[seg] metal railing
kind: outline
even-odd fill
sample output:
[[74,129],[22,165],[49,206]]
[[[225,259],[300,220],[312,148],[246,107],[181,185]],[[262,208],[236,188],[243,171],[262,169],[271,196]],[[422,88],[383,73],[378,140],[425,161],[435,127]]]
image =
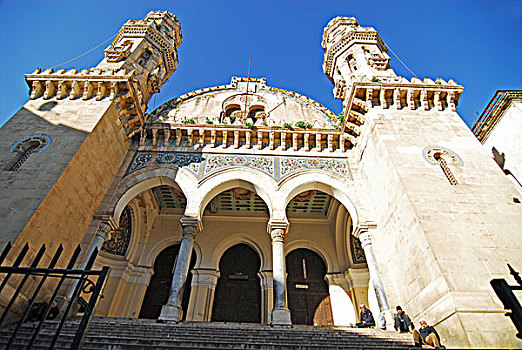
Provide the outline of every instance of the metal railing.
[[505,279],[494,279],[490,281],[491,285],[498,297],[504,305],[504,309],[511,310],[511,312],[508,312],[504,315],[510,317],[518,332],[515,337],[522,339],[522,308],[520,303],[517,298],[513,292],[513,290],[522,290],[522,279],[517,271],[515,271],[508,263],[508,267],[515,280],[518,284],[518,286],[509,286]]
[[[90,296],[69,349],[81,349],[85,336],[96,306],[110,271],[109,267],[105,266],[100,270],[91,270],[98,253],[97,249],[92,253],[84,269],[73,269],[81,250],[80,245],[78,245],[65,268],[55,268],[63,251],[62,245],[59,246],[47,267],[37,267],[46,250],[45,244],[41,247],[28,267],[20,267],[29,249],[30,244],[26,243],[11,266],[0,266],[0,276],[4,278],[0,285],[0,296],[4,290],[9,280],[14,280],[11,287],[15,289],[0,318],[0,326],[4,327],[9,314],[19,319],[14,322],[11,334],[5,349],[8,349],[13,345],[21,328],[24,323],[35,316],[35,307],[46,305],[44,311],[38,313],[37,318],[38,324],[32,330],[31,338],[28,344],[24,345],[26,349],[31,349],[35,343],[40,332],[50,313],[55,313],[55,317],[61,316],[57,327],[53,330],[52,339],[49,345],[49,349],[53,349],[56,344],[73,305],[77,303],[80,292],[85,297]],[[72,284],[74,290],[72,296],[61,308],[62,312],[56,311],[57,305],[55,301],[66,281],[79,281]],[[11,249],[10,242],[0,256],[0,265],[4,262]],[[19,312],[20,303],[28,305]],[[49,297],[49,292],[41,294],[42,290],[53,291]],[[37,300],[45,300],[45,303],[37,302]],[[28,292],[22,293],[24,287]],[[31,279],[31,284],[26,283]],[[50,336],[46,332],[46,337]],[[39,341],[43,340],[41,336]],[[12,310],[17,307],[16,311]]]

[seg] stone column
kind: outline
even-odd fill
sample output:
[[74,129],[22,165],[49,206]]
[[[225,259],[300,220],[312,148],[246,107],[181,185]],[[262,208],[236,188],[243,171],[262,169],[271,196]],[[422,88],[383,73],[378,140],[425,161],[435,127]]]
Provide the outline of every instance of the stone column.
[[209,268],[192,269],[192,287],[186,319],[192,321],[197,321],[210,322],[213,308],[213,300],[218,279],[220,275],[219,271]]
[[[99,253],[104,242],[110,239],[110,234],[111,230],[115,227],[112,217],[104,217],[99,225],[86,253],[82,262],[79,268],[84,269],[96,248]],[[66,302],[72,299],[75,289],[78,283],[76,278],[72,283],[70,287],[66,297]],[[67,302],[62,305],[67,305]]]
[[[361,225],[355,230],[354,234],[360,241],[365,254],[367,264],[370,275],[370,284],[373,285],[381,314],[384,314],[386,321],[387,328],[393,328],[393,316],[389,306],[389,304],[385,290],[372,246],[371,237],[369,230],[376,227],[373,225]],[[379,325],[379,315],[374,315],[377,327]]]
[[182,318],[182,307],[181,305],[184,288],[188,273],[195,238],[198,231],[199,220],[192,218],[183,218],[180,220],[183,230],[183,234],[180,248],[172,282],[170,294],[167,304],[163,306],[158,320],[169,322],[179,322]]
[[84,259],[81,265],[82,270],[86,265],[96,248],[99,254],[100,251],[104,242],[110,239],[112,229],[114,228],[110,221],[101,222],[87,251]]
[[271,236],[272,242],[273,274],[274,307],[272,311],[272,324],[277,325],[291,325],[291,314],[288,308],[287,299],[286,272],[284,248],[284,239],[288,225],[287,223],[283,223],[277,224],[273,223],[269,224],[269,228]]
[[261,307],[261,322],[265,324],[271,324],[271,310],[273,310],[273,275],[271,271],[262,271],[257,274],[260,280],[262,306]]

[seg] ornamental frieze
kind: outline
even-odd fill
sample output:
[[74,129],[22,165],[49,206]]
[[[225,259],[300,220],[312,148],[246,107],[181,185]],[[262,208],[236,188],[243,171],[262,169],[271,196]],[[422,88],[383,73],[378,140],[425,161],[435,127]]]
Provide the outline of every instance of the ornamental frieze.
[[304,170],[312,170],[325,171],[345,178],[352,179],[351,174],[346,159],[319,157],[297,157],[275,156],[236,155],[169,152],[158,152],[138,151],[135,154],[126,172],[126,176],[136,171],[151,167],[175,165],[180,168],[184,168],[192,172],[197,177],[198,181],[202,181],[208,177],[218,172],[234,167],[244,167],[261,172],[271,177],[276,181],[279,182],[287,177]]
[[280,162],[280,177],[281,179],[296,172],[304,170],[322,170],[339,175],[343,177],[349,177],[348,167],[346,161],[338,159],[321,158],[317,157],[312,158],[290,157],[281,157]]
[[258,170],[272,177],[275,177],[275,157],[265,156],[226,155],[206,155],[206,160],[204,168],[203,178],[219,170],[221,170],[235,166],[246,167]]
[[138,170],[153,166],[170,165],[175,165],[180,168],[185,167],[193,172],[197,176],[199,173],[201,163],[203,159],[201,154],[195,153],[158,152],[136,152],[131,163],[128,168],[125,175],[128,175]]

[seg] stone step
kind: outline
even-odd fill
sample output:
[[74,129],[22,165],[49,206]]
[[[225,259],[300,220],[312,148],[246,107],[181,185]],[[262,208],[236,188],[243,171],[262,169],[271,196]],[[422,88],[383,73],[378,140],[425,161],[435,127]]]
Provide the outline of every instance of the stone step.
[[[178,324],[158,323],[152,320],[105,318],[94,318],[87,333],[83,348],[87,350],[102,349],[118,350],[123,349],[279,349],[378,349],[386,348],[397,349],[410,349],[413,343],[409,334],[401,334],[373,329],[357,329],[342,327],[284,326],[275,326],[256,324],[187,322]],[[66,322],[55,349],[69,349],[79,323],[79,319],[73,319]],[[39,336],[37,349],[48,348],[58,322],[45,322]],[[20,330],[13,349],[23,349],[29,340],[36,324],[27,322]],[[0,328],[0,345],[6,345],[13,327]]]

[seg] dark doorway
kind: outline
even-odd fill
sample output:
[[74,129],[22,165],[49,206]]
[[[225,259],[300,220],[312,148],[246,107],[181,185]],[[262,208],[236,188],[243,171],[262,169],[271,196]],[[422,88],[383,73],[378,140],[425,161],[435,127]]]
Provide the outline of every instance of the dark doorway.
[[[288,293],[288,302],[291,312],[292,324],[314,325],[314,317],[319,306],[323,302],[321,309],[318,316],[321,320],[316,320],[315,324],[331,324],[331,316],[329,321],[323,319],[325,314],[322,309],[325,307],[330,308],[328,286],[324,278],[326,273],[326,265],[320,256],[311,250],[305,249],[298,249],[293,251],[286,256],[286,267],[288,275],[287,279]],[[331,315],[331,308],[329,313]]]
[[260,283],[257,274],[260,268],[260,259],[258,255],[252,248],[245,244],[238,244],[228,249],[221,258],[219,266],[220,275],[215,292],[212,316],[212,321],[225,322],[240,322],[261,323],[260,302],[261,298]]
[[[147,288],[140,312],[139,318],[156,319],[160,316],[162,306],[167,303],[170,292],[175,263],[179,252],[180,244],[166,248],[159,254],[154,263],[154,273]],[[192,274],[191,273],[196,261],[196,254],[193,250],[189,267],[189,271],[185,285],[182,302],[183,316],[183,320],[185,320],[190,294]]]

